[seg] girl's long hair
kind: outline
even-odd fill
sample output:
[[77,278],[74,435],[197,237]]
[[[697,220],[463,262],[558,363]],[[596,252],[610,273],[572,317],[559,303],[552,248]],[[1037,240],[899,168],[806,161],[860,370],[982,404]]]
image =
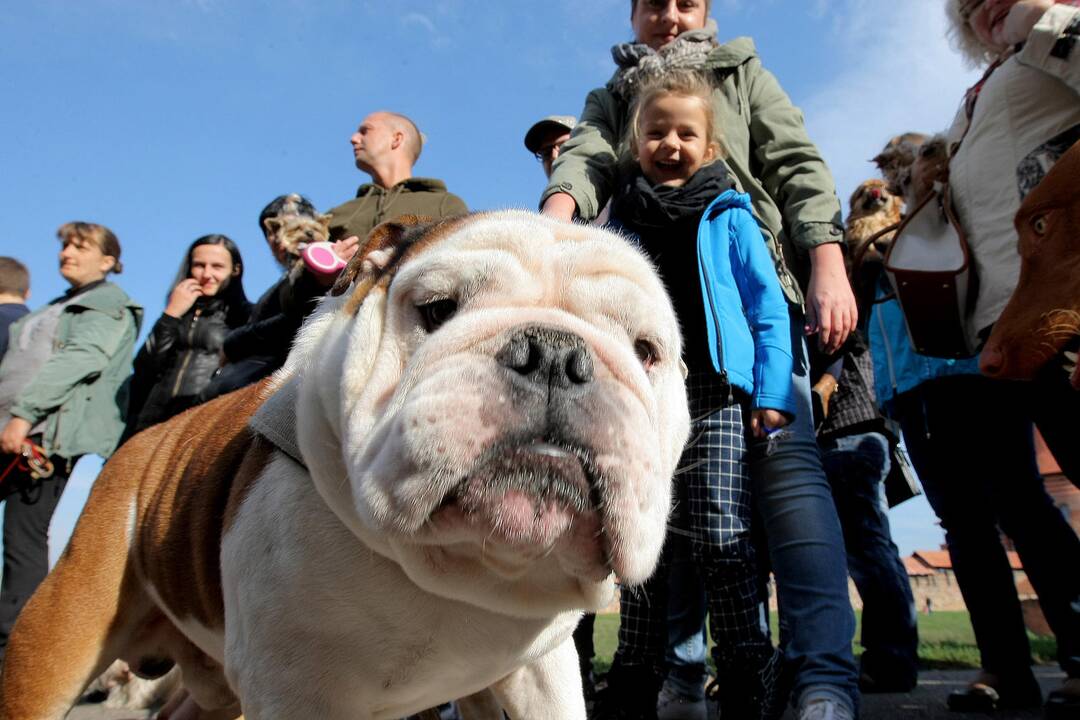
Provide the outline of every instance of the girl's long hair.
[[214,297],[219,298],[224,302],[226,309],[226,326],[233,328],[246,323],[250,314],[250,305],[243,287],[243,265],[239,248],[234,241],[222,234],[210,234],[198,238],[189,246],[176,278],[170,287],[170,291],[183,280],[190,278],[194,251],[198,246],[215,245],[224,247],[230,255],[236,275],[230,275]]

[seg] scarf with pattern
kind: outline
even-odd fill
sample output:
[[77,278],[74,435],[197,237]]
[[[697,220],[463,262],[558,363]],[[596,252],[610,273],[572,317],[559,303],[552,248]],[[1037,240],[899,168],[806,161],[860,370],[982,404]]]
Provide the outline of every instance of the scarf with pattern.
[[711,70],[714,66],[710,57],[711,51],[719,45],[716,39],[718,29],[716,21],[710,18],[702,29],[683,32],[673,41],[657,51],[642,43],[623,43],[613,46],[611,52],[618,69],[607,85],[608,89],[628,100],[633,98],[642,83],[661,76],[672,70]]

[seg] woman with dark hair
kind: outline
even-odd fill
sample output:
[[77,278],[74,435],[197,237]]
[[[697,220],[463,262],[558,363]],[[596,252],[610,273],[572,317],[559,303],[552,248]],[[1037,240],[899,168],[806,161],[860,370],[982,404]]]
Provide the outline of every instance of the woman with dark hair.
[[165,420],[195,404],[195,398],[207,385],[219,366],[225,338],[229,331],[247,322],[251,306],[245,295],[242,281],[243,267],[239,250],[235,243],[225,235],[213,234],[198,238],[189,247],[164,311],[135,359],[125,440],[139,431]]

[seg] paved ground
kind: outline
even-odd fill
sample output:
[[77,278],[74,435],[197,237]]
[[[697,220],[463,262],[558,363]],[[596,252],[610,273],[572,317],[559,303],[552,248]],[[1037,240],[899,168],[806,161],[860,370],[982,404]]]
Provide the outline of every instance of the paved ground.
[[[987,716],[962,716],[949,713],[945,708],[945,698],[950,691],[962,687],[972,675],[972,671],[935,671],[921,673],[919,686],[915,692],[905,695],[874,695],[864,697],[862,719],[867,720],[957,720],[964,717],[991,717]],[[149,717],[146,713],[136,713],[129,711],[110,711],[97,706],[80,706],[68,715],[68,720],[144,720]],[[1057,668],[1041,667],[1036,670],[1045,693],[1059,686],[1064,675]],[[1039,720],[1042,716],[1040,712],[1025,713],[993,714],[994,720]],[[784,720],[791,720],[789,714]]]

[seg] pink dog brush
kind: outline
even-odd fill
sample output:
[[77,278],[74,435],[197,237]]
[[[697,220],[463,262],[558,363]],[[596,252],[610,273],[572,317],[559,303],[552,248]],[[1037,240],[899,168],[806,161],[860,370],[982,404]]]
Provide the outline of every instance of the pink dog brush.
[[300,253],[307,268],[318,275],[327,276],[336,275],[346,266],[345,262],[334,253],[332,243],[323,241],[308,244]]

